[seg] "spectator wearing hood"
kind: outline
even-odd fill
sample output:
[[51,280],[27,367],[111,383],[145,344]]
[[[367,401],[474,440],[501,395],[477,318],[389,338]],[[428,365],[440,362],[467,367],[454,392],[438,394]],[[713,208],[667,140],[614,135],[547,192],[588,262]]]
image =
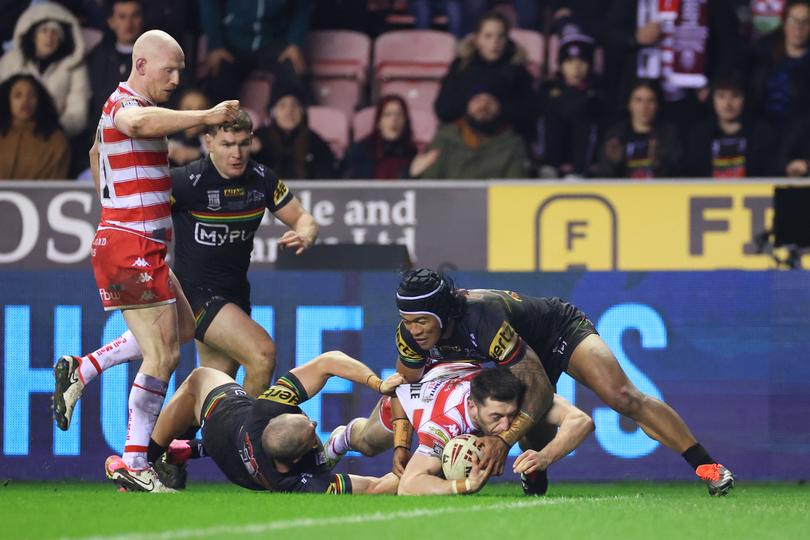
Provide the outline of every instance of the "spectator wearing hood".
[[594,45],[593,39],[583,34],[575,34],[562,37],[558,57],[560,69],[555,79],[543,85],[541,89],[541,100],[543,112],[543,165],[540,176],[549,178],[566,177],[585,177],[596,154],[600,123],[606,108],[605,100],[594,86],[592,72]]
[[254,155],[254,159],[272,168],[278,176],[284,179],[328,179],[337,177],[336,159],[329,146],[319,135],[308,128],[305,104],[305,92],[298,87],[287,87],[277,84],[273,89],[270,105],[271,122],[268,126],[261,128],[254,133],[259,148]]
[[35,77],[25,74],[17,74],[0,84],[0,179],[67,179],[70,154],[67,140],[58,123],[56,112],[51,98],[47,91]]
[[411,163],[410,176],[435,179],[467,179],[524,178],[528,176],[528,161],[524,142],[504,120],[501,104],[503,99],[496,89],[479,84],[469,91],[468,97],[464,101],[466,108],[464,116],[452,123],[440,127],[427,152],[417,155]]
[[460,42],[458,56],[451,64],[441,83],[440,91],[434,104],[436,115],[444,123],[451,123],[465,116],[468,90],[476,85],[484,84],[497,89],[497,93],[501,96],[502,116],[504,122],[510,124],[527,142],[535,138],[537,114],[537,96],[533,89],[531,76],[526,69],[526,53],[509,38],[510,22],[499,12],[491,12],[484,15],[478,22],[473,34]]
[[0,59],[0,83],[16,74],[30,74],[39,80],[48,91],[55,104],[60,124],[68,136],[78,135],[87,123],[88,102],[91,90],[87,69],[84,63],[84,43],[78,21],[69,11],[60,5],[50,2],[44,2],[33,5],[26,10],[17,22],[14,34],[14,47]]
[[356,179],[394,179],[407,177],[409,165],[416,154],[416,146],[413,140],[410,118],[407,105],[404,99],[395,94],[381,97],[376,106],[373,132],[367,137],[355,143],[349,148],[346,159],[346,177]]

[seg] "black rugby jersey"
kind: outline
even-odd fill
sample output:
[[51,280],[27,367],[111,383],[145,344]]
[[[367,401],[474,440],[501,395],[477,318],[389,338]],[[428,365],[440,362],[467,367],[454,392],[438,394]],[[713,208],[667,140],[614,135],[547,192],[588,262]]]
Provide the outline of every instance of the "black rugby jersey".
[[172,214],[176,238],[174,270],[182,282],[240,295],[249,290],[247,275],[255,232],[261,222],[266,208],[273,212],[280,210],[293,199],[293,194],[270,168],[251,160],[241,178],[225,180],[220,175],[207,156],[185,166],[172,169],[173,192],[172,201]]
[[438,363],[453,362],[467,362],[482,363],[490,361],[503,366],[513,365],[523,359],[527,345],[537,354],[548,372],[551,366],[553,352],[562,355],[571,351],[560,350],[562,332],[571,321],[587,320],[577,308],[557,298],[540,298],[525,296],[512,291],[484,289],[474,289],[466,292],[466,305],[462,317],[454,319],[455,323],[451,336],[439,340],[437,344],[428,351],[422,350],[403,323],[399,323],[396,334],[396,343],[399,361],[408,368],[429,368]]
[[328,468],[323,450],[320,446],[309,451],[285,473],[279,472],[276,468],[273,460],[262,449],[262,434],[270,419],[283,414],[301,414],[302,410],[297,406],[308,399],[306,392],[298,379],[289,373],[276,380],[275,384],[257,398],[247,415],[237,437],[236,448],[249,474],[260,488],[274,491],[343,494],[351,494],[351,481],[347,474],[333,474]]

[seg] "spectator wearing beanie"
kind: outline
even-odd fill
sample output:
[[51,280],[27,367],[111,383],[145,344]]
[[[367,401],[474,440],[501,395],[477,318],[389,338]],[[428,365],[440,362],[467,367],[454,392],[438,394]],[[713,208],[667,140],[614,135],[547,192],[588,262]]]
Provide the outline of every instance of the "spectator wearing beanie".
[[377,104],[373,131],[371,135],[355,143],[349,148],[346,159],[346,174],[347,178],[366,179],[394,179],[407,177],[411,161],[416,154],[416,146],[413,140],[409,114],[406,102],[400,96],[390,95],[381,97]]
[[763,147],[760,131],[755,128],[752,121],[745,117],[745,96],[743,83],[735,78],[723,78],[716,81],[712,86],[711,100],[714,114],[712,119],[694,128],[688,140],[686,158],[683,162],[687,168],[686,176],[726,179],[763,176],[769,173],[765,165],[769,161],[767,150]]
[[336,159],[326,142],[307,126],[304,91],[298,87],[286,87],[276,83],[273,89],[270,106],[271,124],[254,132],[259,149],[254,153],[254,159],[272,168],[278,176],[284,179],[328,179],[337,177]]
[[580,34],[574,34],[563,37],[559,51],[559,61],[560,69],[557,78],[545,84],[541,89],[541,100],[543,112],[543,159],[544,165],[541,169],[541,177],[585,177],[596,155],[599,129],[606,106],[605,100],[594,86],[592,78],[594,43],[591,37]]
[[440,91],[434,105],[437,117],[444,123],[451,123],[465,116],[468,90],[477,84],[485,84],[497,88],[497,92],[502,98],[501,102],[503,121],[511,125],[527,142],[535,138],[537,114],[537,101],[530,75],[526,69],[526,53],[508,38],[510,23],[501,13],[490,12],[480,19],[473,34],[460,43],[457,58],[453,61],[441,83]]
[[524,142],[504,120],[501,105],[503,99],[494,88],[479,84],[469,90],[464,117],[440,128],[430,145],[428,151],[415,157],[410,168],[410,175],[414,177],[444,179],[524,178],[528,176],[528,162]]

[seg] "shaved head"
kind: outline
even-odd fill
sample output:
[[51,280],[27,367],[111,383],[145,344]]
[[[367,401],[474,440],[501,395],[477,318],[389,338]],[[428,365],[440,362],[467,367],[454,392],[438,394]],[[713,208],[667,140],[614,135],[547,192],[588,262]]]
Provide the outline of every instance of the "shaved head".
[[302,456],[319,442],[315,433],[315,425],[309,418],[302,414],[288,414],[280,415],[271,419],[264,430],[262,437],[262,444],[264,449],[272,458],[285,463],[292,463]]
[[133,89],[156,103],[167,102],[179,84],[180,73],[185,67],[183,50],[174,38],[166,32],[159,30],[149,30],[141,35],[135,42],[133,48],[133,66],[128,82]]

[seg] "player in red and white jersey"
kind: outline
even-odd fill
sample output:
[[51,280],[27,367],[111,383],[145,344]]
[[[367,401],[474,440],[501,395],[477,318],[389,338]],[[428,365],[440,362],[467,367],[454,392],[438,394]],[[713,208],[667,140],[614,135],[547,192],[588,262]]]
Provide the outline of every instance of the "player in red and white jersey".
[[[466,481],[450,481],[441,477],[441,458],[444,447],[450,439],[463,434],[496,435],[506,430],[518,412],[526,390],[525,385],[507,368],[482,369],[479,364],[453,363],[434,366],[418,383],[400,385],[397,389],[396,396],[407,417],[396,420],[412,423],[418,439],[418,447],[402,472],[399,487],[399,494],[460,494],[477,492],[486,482],[494,468],[492,464],[485,470],[475,466]],[[590,417],[560,396],[554,394],[551,408],[520,443],[524,451],[514,462],[513,471],[522,476],[542,473],[552,464],[570,453],[593,431],[594,424]],[[333,465],[347,450],[356,450],[368,456],[380,453],[394,445],[392,420],[385,411],[386,405],[382,400],[368,419],[360,418],[336,429],[326,444],[324,450],[328,461]],[[410,440],[401,444],[411,447]],[[530,494],[544,494],[545,490]]]
[[[165,32],[154,30],[142,34],[133,46],[133,65],[129,78],[115,90],[105,104],[90,157],[94,180],[102,201],[102,218],[92,245],[91,260],[102,303],[106,310],[121,309],[130,331],[122,337],[139,346],[144,358],[129,397],[129,419],[123,457],[111,456],[105,465],[106,475],[123,489],[141,491],[166,491],[146,458],[149,439],[168,387],[168,381],[179,360],[179,334],[194,335],[194,319],[189,306],[165,262],[166,243],[171,237],[170,181],[166,135],[201,125],[214,125],[232,121],[239,110],[239,101],[225,101],[205,111],[175,111],[157,106],[169,100],[179,83],[180,72],[184,69],[184,54],[178,43]],[[54,368],[56,383],[54,407],[57,424],[66,430],[74,406],[84,386],[79,361],[74,357],[61,357]],[[102,366],[92,365],[93,370],[102,371]]]

